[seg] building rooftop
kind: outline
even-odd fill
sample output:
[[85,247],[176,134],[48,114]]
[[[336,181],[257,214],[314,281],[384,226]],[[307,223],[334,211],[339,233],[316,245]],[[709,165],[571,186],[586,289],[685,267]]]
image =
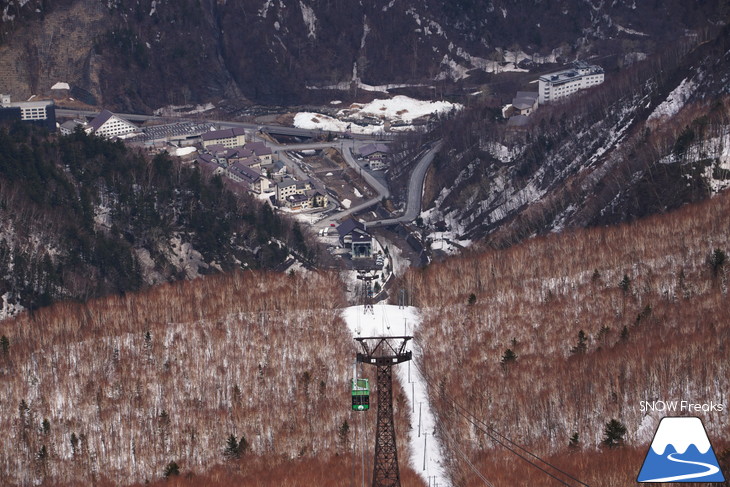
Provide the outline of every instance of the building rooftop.
[[266,146],[264,142],[250,142],[245,146],[252,151],[257,156],[272,155],[272,150],[270,147]]
[[344,221],[337,227],[337,231],[341,238],[354,231],[356,229],[366,232],[365,225],[351,217]]
[[94,133],[97,130],[114,115],[113,113],[108,110],[104,109],[89,123],[89,126]]
[[223,139],[245,135],[245,130],[241,127],[234,127],[234,128],[212,131],[202,134],[202,140],[206,141],[211,140]]
[[308,180],[299,181],[297,180],[286,180],[288,181],[283,181],[277,185],[279,188],[283,188],[293,186],[299,186],[299,185],[303,186],[311,182]]
[[228,168],[235,173],[244,180],[248,182],[253,183],[261,179],[261,175],[255,171],[245,166],[238,163],[235,163]]
[[376,144],[371,143],[361,147],[359,150],[360,156],[367,157],[376,153],[389,153],[390,151],[387,145],[380,143],[374,143]]
[[582,76],[594,74],[600,74],[604,72],[600,66],[593,65],[589,65],[584,62],[575,62],[573,68],[571,68],[543,75],[539,77],[540,81],[556,84],[566,83]]

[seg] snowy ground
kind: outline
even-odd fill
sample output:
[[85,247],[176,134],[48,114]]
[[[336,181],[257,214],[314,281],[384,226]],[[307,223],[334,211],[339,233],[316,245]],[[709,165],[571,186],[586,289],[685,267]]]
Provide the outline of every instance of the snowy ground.
[[184,147],[176,148],[174,151],[173,155],[181,157],[184,156],[189,155],[197,151],[198,150],[194,147],[190,146],[191,147]]
[[455,110],[461,110],[463,105],[442,101],[423,101],[399,95],[389,99],[377,99],[367,104],[353,104],[339,111],[338,117],[349,120],[356,119],[373,118],[380,119],[383,123],[374,125],[358,124],[321,114],[312,112],[301,112],[296,114],[294,120],[294,126],[302,129],[345,132],[347,130],[357,134],[376,134],[384,132],[384,121],[403,123],[410,123],[416,119],[427,115],[445,113]]
[[418,118],[433,114],[445,113],[454,110],[460,110],[464,106],[444,101],[423,101],[401,95],[388,99],[377,99],[367,104],[362,104],[354,103],[349,108],[343,109],[338,112],[338,116],[359,118],[367,116],[385,120],[409,123]]
[[312,112],[300,112],[295,115],[294,122],[294,126],[298,128],[312,130],[332,131],[343,132],[349,130],[353,133],[358,134],[368,134],[370,135],[384,132],[384,127],[379,125],[360,125],[339,120],[329,116]]
[[656,107],[654,111],[648,116],[647,122],[656,119],[664,119],[669,118],[679,112],[694,92],[696,88],[696,83],[693,81],[685,78],[678,87],[673,90],[668,96],[666,100]]
[[[435,419],[427,396],[427,382],[423,379],[414,363],[407,362],[396,366],[396,376],[407,395],[410,408],[412,429],[409,436],[412,455],[409,460],[412,468],[420,474],[426,484],[450,487],[451,483],[443,467],[442,445],[438,438],[433,435],[435,428]],[[343,317],[354,337],[363,336],[411,336],[421,321],[416,307],[400,308],[394,305],[375,304],[373,314],[364,315],[364,306],[353,306],[343,310]],[[415,364],[420,364],[419,349],[410,344]]]
[[19,304],[15,303],[10,304],[10,293],[4,293],[0,298],[0,321],[7,319],[16,315],[23,311],[25,308]]
[[461,223],[455,218],[455,213],[450,213],[443,216],[435,207],[422,212],[420,216],[427,225],[431,225],[435,222],[441,220],[445,221],[448,231],[435,231],[428,233],[428,237],[431,241],[431,249],[444,251],[449,254],[459,254],[463,248],[471,246],[472,241],[468,239],[462,239],[461,236],[465,233],[465,229]]

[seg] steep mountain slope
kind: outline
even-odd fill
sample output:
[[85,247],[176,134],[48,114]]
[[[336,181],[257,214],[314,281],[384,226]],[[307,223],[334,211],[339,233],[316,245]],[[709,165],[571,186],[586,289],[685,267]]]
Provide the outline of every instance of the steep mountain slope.
[[[348,381],[355,344],[339,315],[345,298],[335,275],[310,273],[305,277],[247,271],[158,286],[140,293],[106,297],[83,304],[63,302],[0,323],[0,375],[6,388],[0,403],[0,424],[10,440],[0,443],[0,465],[6,484],[117,485],[161,479],[174,461],[183,477],[179,485],[282,485],[296,470],[300,484],[332,485],[351,476],[362,442],[372,444],[374,422],[349,412]],[[401,284],[421,310],[423,320],[414,341],[424,357],[413,365],[425,372],[439,417],[437,433],[449,454],[454,481],[461,485],[483,485],[464,458],[497,485],[543,485],[544,475],[521,464],[455,411],[453,401],[475,414],[481,421],[594,486],[626,485],[634,480],[661,412],[642,413],[640,400],[679,400],[724,403],[730,375],[728,369],[727,228],[730,193],[725,192],[710,201],[629,225],[585,230],[531,240],[506,250],[463,256],[408,273]],[[703,418],[719,455],[730,428],[726,412],[695,412]],[[622,448],[599,448],[607,422],[614,417],[628,427]],[[394,393],[401,455],[409,425],[401,390]],[[231,435],[247,449],[228,449]],[[515,354],[505,361],[507,347]]]
[[271,209],[248,197],[236,196],[224,186],[220,178],[209,178],[194,167],[181,164],[166,154],[149,158],[120,144],[80,133],[58,138],[19,124],[10,128],[0,127],[0,312],[3,317],[25,307],[33,309],[60,299],[86,299],[111,293],[122,293],[165,281],[238,268],[273,268],[286,259],[289,247],[307,253],[304,233],[296,226],[274,214]]
[[725,20],[723,1],[691,2],[676,0],[664,2],[593,2],[585,0],[528,3],[514,0],[466,0],[453,2],[402,0],[379,0],[370,2],[265,0],[214,1],[210,0],[11,0],[5,4],[1,26],[0,66],[4,67],[0,85],[17,98],[46,94],[55,81],[65,81],[80,89],[79,96],[119,110],[147,110],[165,105],[247,97],[259,103],[289,104],[310,99],[309,87],[361,80],[376,85],[391,83],[433,83],[437,80],[457,80],[465,78],[471,69],[481,73],[515,69],[517,62],[538,63],[610,54],[607,64],[618,66],[655,51],[656,47],[689,29],[705,29]]
[[[475,253],[434,264],[423,270],[411,270],[401,284],[422,310],[423,321],[414,340],[424,353],[420,366],[428,376],[439,417],[442,439],[453,454],[452,472],[461,485],[483,485],[465,462],[471,461],[496,485],[553,485],[552,481],[493,441],[485,431],[493,429],[594,486],[630,485],[635,479],[660,417],[685,413],[702,417],[722,462],[730,462],[727,440],[730,428],[727,412],[730,375],[728,356],[729,323],[728,272],[730,192],[725,191],[713,199],[666,214],[623,225],[580,230],[531,239],[505,250]],[[707,406],[690,411],[643,411],[641,401],[683,401]],[[619,448],[605,446],[607,423],[614,418],[627,427]],[[481,423],[468,421],[462,410],[470,411]],[[711,403],[724,405],[722,410],[708,408]]]
[[[0,375],[5,389],[0,404],[0,424],[8,440],[0,443],[0,467],[5,485],[117,485],[144,484],[163,478],[173,461],[186,485],[279,485],[295,478],[294,485],[340,485],[355,474],[354,466],[365,460],[371,472],[375,416],[351,411],[349,381],[357,345],[339,314],[346,301],[337,275],[309,273],[304,277],[246,270],[157,286],[142,292],[96,299],[83,304],[64,302],[0,323]],[[407,458],[407,410],[396,400],[397,432],[403,458]],[[404,466],[404,478],[418,478]],[[364,443],[369,453],[361,458]]]
[[428,195],[433,203],[424,220],[435,228],[447,226],[464,238],[477,239],[488,235],[493,244],[503,246],[528,236],[565,228],[618,222],[678,207],[685,203],[702,199],[728,185],[730,133],[730,70],[730,32],[726,27],[715,37],[699,44],[696,38],[686,39],[663,53],[608,76],[604,84],[551,106],[539,107],[524,130],[510,129],[488,111],[476,109],[459,118],[443,129],[446,149],[436,162]]

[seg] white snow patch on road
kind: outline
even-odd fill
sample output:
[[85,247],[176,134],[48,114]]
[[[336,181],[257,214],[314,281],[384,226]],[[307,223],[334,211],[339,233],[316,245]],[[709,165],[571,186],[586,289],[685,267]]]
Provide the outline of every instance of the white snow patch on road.
[[[427,388],[428,384],[419,371],[421,356],[420,349],[411,342],[409,347],[413,353],[413,363],[402,363],[396,367],[396,375],[406,393],[410,408],[410,422],[412,426],[409,436],[411,451],[410,465],[422,478],[428,484],[449,487],[451,483],[446,473],[442,445],[436,433],[436,420],[430,405]],[[411,307],[400,308],[394,305],[375,304],[372,314],[364,314],[364,306],[354,306],[344,309],[342,316],[354,337],[411,336],[420,324],[420,316],[417,308]]]

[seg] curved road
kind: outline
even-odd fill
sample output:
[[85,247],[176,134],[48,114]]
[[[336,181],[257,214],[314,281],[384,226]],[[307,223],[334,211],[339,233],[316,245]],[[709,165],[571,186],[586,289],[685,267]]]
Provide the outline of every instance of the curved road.
[[[410,176],[406,206],[406,210],[403,215],[395,218],[385,219],[375,222],[366,223],[366,228],[371,228],[396,224],[403,222],[413,222],[421,212],[421,201],[426,173],[436,154],[441,148],[442,144],[440,140],[424,153]],[[362,171],[362,176],[377,192],[378,196],[360,204],[331,215],[315,224],[314,228],[324,228],[329,226],[329,222],[345,218],[353,214],[378,204],[382,199],[391,196],[388,188],[366,171]],[[361,169],[351,152],[352,145],[343,150],[346,162],[356,170]]]
[[386,219],[379,221],[366,224],[367,228],[383,226],[404,222],[410,222],[415,220],[421,212],[421,206],[424,184],[426,173],[435,156],[440,150],[443,142],[439,140],[423,155],[410,176],[407,201],[406,210],[402,216],[390,219]]
[[[294,144],[274,144],[269,142],[273,150],[281,152],[290,151],[319,149],[332,147],[341,149],[347,164],[360,174],[365,180],[377,193],[376,197],[343,211],[333,214],[314,225],[317,229],[329,226],[329,221],[341,219],[375,205],[391,195],[389,189],[367,171],[363,171],[360,165],[353,156],[352,152],[356,147],[359,139],[360,144],[378,139],[370,136],[357,136],[357,140],[353,139],[335,140],[337,141]],[[410,177],[406,210],[402,216],[366,224],[368,228],[395,224],[402,222],[410,222],[416,219],[420,212],[423,187],[426,172],[436,153],[442,148],[440,139],[428,151],[424,153]],[[306,137],[314,137],[321,136],[324,131],[239,122],[209,120],[224,127],[244,127],[255,131],[260,130]],[[58,108],[55,113],[64,117],[85,116],[95,116],[99,112],[65,109]],[[127,114],[117,114],[129,120],[140,121],[164,118],[151,115]],[[181,121],[188,118],[181,117]]]

